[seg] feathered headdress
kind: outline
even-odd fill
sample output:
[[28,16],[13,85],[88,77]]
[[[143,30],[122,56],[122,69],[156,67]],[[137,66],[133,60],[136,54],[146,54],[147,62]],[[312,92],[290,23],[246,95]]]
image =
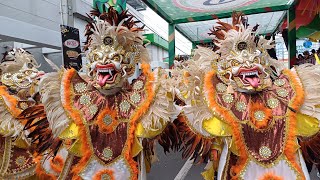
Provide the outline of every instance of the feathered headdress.
[[126,52],[139,52],[140,56],[140,60],[144,61],[148,61],[147,52],[145,49],[143,42],[143,37],[141,31],[143,31],[143,26],[138,28],[137,23],[140,21],[135,21],[133,15],[129,14],[127,10],[120,12],[116,11],[113,7],[109,7],[107,12],[100,13],[98,10],[92,10],[89,16],[90,21],[87,25],[85,34],[87,37],[85,44],[84,50],[91,50],[103,45],[109,46],[113,49],[119,50],[120,49]]
[[222,58],[223,58],[231,54],[235,54],[241,52],[242,50],[246,50],[251,53],[255,52],[257,50],[263,52],[267,49],[273,48],[272,40],[267,40],[261,36],[256,38],[256,33],[258,25],[253,27],[249,27],[247,18],[245,16],[242,12],[234,12],[232,15],[232,24],[230,24],[223,22],[218,19],[217,26],[213,27],[209,35],[214,35],[215,37],[213,41],[216,46],[214,50],[218,53],[220,53]]

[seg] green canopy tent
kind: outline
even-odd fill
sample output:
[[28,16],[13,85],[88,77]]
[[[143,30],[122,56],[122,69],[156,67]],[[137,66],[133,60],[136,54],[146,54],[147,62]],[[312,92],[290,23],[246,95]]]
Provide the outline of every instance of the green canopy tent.
[[[230,23],[233,10],[240,11],[248,15],[249,23],[251,25],[259,24],[259,34],[263,34],[265,35],[274,33],[278,28],[286,15],[287,17],[289,26],[288,30],[289,42],[289,52],[290,66],[295,62],[296,42],[295,14],[294,7],[297,0],[196,0],[141,0],[169,23],[169,38],[168,36],[169,44],[168,48],[169,56],[169,66],[172,67],[173,65],[175,54],[175,29],[176,29],[192,42],[194,46],[201,43],[211,42],[212,38],[207,34],[212,27],[216,22],[215,18],[217,17],[222,21]],[[108,4],[115,7],[120,11],[125,8],[126,0],[93,0],[94,6],[100,10],[103,10],[103,5]]]
[[297,31],[297,38],[306,38],[311,36],[311,35],[320,31],[320,16],[315,16],[315,17],[310,24],[309,24],[305,26],[301,26]]
[[282,22],[285,16],[287,16],[289,27],[288,35],[289,35],[289,57],[291,66],[295,61],[296,44],[295,15],[294,6],[297,2],[294,0],[196,0],[198,1],[190,0],[143,0],[146,4],[169,23],[169,62],[170,68],[173,64],[175,47],[175,29],[181,33],[195,45],[206,42],[211,42],[212,37],[207,34],[212,27],[216,22],[215,18],[218,17],[221,21],[230,22],[232,13],[234,10],[243,12],[248,16],[250,26],[251,25],[259,24],[259,34],[265,35],[274,33]]

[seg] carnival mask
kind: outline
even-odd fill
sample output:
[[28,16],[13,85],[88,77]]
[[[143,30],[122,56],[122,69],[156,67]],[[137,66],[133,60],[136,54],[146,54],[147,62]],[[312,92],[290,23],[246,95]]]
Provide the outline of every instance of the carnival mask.
[[120,89],[130,76],[134,75],[136,64],[141,61],[141,52],[146,51],[143,45],[143,40],[142,35],[138,32],[142,29],[134,26],[135,23],[126,12],[120,14],[110,7],[109,12],[101,14],[92,18],[92,23],[87,24],[87,40],[85,50],[86,48],[87,59],[89,59],[89,63],[87,64],[88,74],[93,84],[98,89],[105,90]]
[[1,82],[5,85],[12,89],[16,90],[30,88],[30,87],[34,82],[35,84],[44,73],[43,71],[39,71],[37,68],[39,67],[36,61],[33,56],[29,53],[22,49],[12,49],[14,50],[8,52],[4,54],[4,57],[0,65],[1,73],[2,73],[1,78]]
[[120,45],[116,37],[107,36],[103,38],[103,44],[93,49],[88,55],[88,59],[90,60],[89,67],[89,75],[95,83],[95,86],[100,89],[111,89],[115,87],[134,73],[135,69],[135,58],[138,54],[138,50],[134,46],[130,46],[130,49],[124,47]]
[[[251,54],[248,50],[244,49],[237,52],[235,52],[231,55],[227,56],[226,59],[222,60],[218,63],[218,77],[225,83],[229,85],[231,84],[234,88],[240,91],[260,91],[268,86],[269,78],[269,74],[267,71],[268,59],[266,55],[257,50]],[[246,42],[242,42],[243,44]]]
[[270,86],[271,83],[269,67],[269,56],[266,50],[273,47],[272,40],[266,40],[261,36],[260,38],[256,37],[254,28],[247,27],[241,23],[241,16],[238,16],[239,19],[235,19],[236,24],[231,25],[221,22],[218,23],[222,25],[211,30],[211,34],[216,35],[215,43],[218,48],[215,52],[221,55],[217,65],[217,74],[220,79],[231,88],[230,89],[243,92],[255,92],[260,91]]

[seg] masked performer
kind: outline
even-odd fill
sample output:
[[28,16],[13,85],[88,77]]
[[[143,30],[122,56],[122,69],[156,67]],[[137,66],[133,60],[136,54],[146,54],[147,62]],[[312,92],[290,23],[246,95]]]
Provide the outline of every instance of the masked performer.
[[219,26],[213,28],[212,32],[215,36],[214,40],[217,47],[214,51],[201,47],[197,49],[193,60],[187,61],[184,65],[179,96],[186,104],[183,109],[183,115],[174,123],[179,127],[180,134],[184,141],[184,156],[195,158],[198,162],[209,161],[208,165],[203,175],[205,179],[212,179],[217,169],[217,179],[243,179],[247,180],[286,179],[310,179],[304,160],[311,163],[319,163],[319,123],[320,115],[319,66],[313,66],[307,65],[294,68],[292,70],[286,69],[279,63],[269,57],[267,50],[273,47],[271,40],[267,40],[262,37],[256,37],[255,32],[256,28],[251,28],[246,24],[242,15],[238,13],[233,13],[233,24],[218,22]]
[[1,74],[0,99],[0,156],[0,179],[25,179],[34,178],[35,172],[35,165],[32,154],[27,149],[30,142],[26,139],[26,134],[23,130],[23,125],[17,118],[21,111],[36,104],[36,101],[31,98],[36,96],[38,78],[44,73],[37,70],[38,64],[32,55],[22,49],[13,49],[13,50],[5,53],[0,66]]
[[[111,7],[108,12],[100,13],[93,10],[91,22],[87,26],[87,41],[85,47],[88,61],[87,68],[87,76],[81,76],[73,69],[63,70],[45,75],[40,82],[40,92],[46,115],[41,114],[40,109],[38,112],[30,110],[24,114],[28,117],[39,117],[30,124],[44,120],[48,121],[48,129],[44,130],[37,126],[38,132],[34,131],[35,146],[36,151],[48,153],[53,152],[56,157],[42,156],[37,171],[40,178],[79,179],[115,179],[120,180],[137,179],[139,173],[144,173],[143,168],[139,170],[138,161],[144,167],[144,159],[142,154],[138,158],[134,158],[142,151],[142,138],[151,138],[160,134],[175,113],[173,98],[166,73],[159,70],[152,72],[148,64],[149,58],[146,49],[143,45],[143,36],[139,33],[142,29],[136,26],[132,16],[125,11],[119,13]],[[133,76],[138,70],[137,63],[141,63],[142,73],[130,83],[128,78]]]

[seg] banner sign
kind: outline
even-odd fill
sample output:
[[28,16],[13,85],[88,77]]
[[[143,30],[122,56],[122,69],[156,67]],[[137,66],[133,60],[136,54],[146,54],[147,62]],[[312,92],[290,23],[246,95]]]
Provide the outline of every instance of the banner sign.
[[174,4],[178,7],[183,9],[187,11],[194,12],[209,12],[220,11],[228,9],[234,9],[252,4],[258,1],[256,0],[196,0],[198,1],[192,0],[172,0]]
[[82,65],[81,51],[80,44],[79,30],[76,28],[64,25],[60,25],[61,29],[62,42],[63,62],[65,68],[73,68],[77,70],[77,71],[81,69]]

